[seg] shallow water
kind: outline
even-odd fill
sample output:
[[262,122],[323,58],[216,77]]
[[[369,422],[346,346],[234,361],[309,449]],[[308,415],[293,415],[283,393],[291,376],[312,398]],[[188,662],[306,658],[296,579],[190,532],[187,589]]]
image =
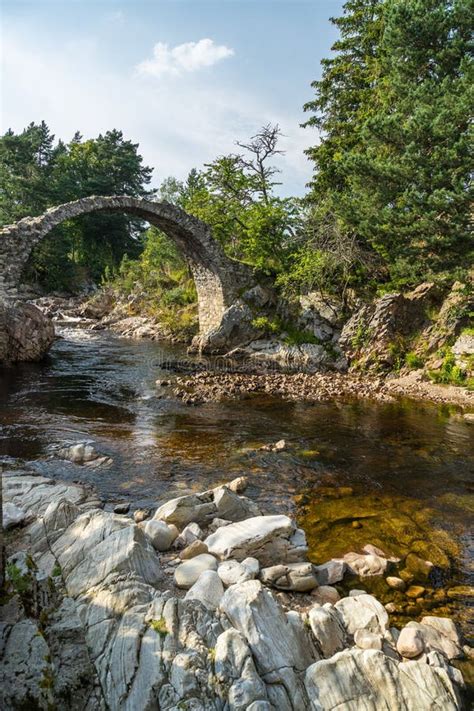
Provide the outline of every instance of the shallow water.
[[[266,396],[190,407],[172,399],[158,397],[156,378],[170,378],[170,371],[161,367],[164,362],[186,356],[181,348],[149,342],[134,342],[101,332],[70,330],[56,344],[43,364],[25,364],[0,371],[0,455],[33,462],[36,469],[53,476],[93,482],[109,505],[129,499],[134,507],[152,506],[177,494],[201,490],[244,473],[250,477],[249,495],[259,500],[264,511],[286,510],[297,516],[306,529],[311,545],[311,557],[317,562],[367,543],[378,543],[391,551],[420,539],[445,551],[456,561],[450,573],[449,585],[472,584],[474,556],[472,530],[474,503],[474,427],[464,422],[457,409],[403,401],[388,405],[361,401],[350,403],[297,403]],[[74,465],[54,458],[54,446],[86,439],[92,440],[98,450],[112,458],[113,464],[94,469]],[[283,438],[287,441],[288,449],[280,454],[258,451],[260,446]],[[468,629],[467,599],[462,598],[463,626]],[[340,496],[340,486],[352,488]]]

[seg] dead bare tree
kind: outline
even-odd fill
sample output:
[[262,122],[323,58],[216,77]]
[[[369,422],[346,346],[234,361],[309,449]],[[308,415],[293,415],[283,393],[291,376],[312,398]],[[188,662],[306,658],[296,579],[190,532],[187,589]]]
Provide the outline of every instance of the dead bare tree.
[[282,135],[280,127],[276,125],[267,124],[260,129],[247,143],[237,141],[236,144],[247,152],[251,156],[240,155],[240,162],[242,167],[247,170],[248,174],[255,176],[257,184],[257,191],[261,193],[263,201],[267,204],[269,203],[271,188],[282,183],[271,180],[274,176],[281,171],[275,167],[268,164],[268,160],[278,155],[283,155],[284,151],[277,149],[279,139]]

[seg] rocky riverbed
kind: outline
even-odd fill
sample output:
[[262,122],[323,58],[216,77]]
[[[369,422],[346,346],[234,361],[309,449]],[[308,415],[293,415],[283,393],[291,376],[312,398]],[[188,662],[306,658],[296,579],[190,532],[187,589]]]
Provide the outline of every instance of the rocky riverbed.
[[[450,618],[428,615],[397,630],[391,623],[390,611],[364,589],[363,581],[382,574],[388,587],[399,588],[406,583],[391,572],[398,561],[368,541],[365,547],[319,565],[308,562],[306,536],[289,515],[261,514],[256,503],[243,494],[247,484],[245,476],[201,493],[182,496],[163,503],[155,510],[123,514],[124,509],[106,510],[93,487],[56,480],[17,466],[3,471],[3,501],[8,561],[2,611],[2,708],[123,709],[290,711],[344,709],[356,711],[378,708],[415,710],[464,709],[462,672],[454,666],[473,655]],[[342,596],[339,584],[356,571],[360,578],[361,586]]]
[[[420,400],[428,400],[433,402],[459,405],[469,410],[474,410],[474,391],[458,387],[437,385],[412,377],[390,379],[357,374],[329,372],[305,373],[264,372],[260,373],[225,372],[217,371],[201,372],[177,377],[173,384],[172,392],[174,396],[191,405],[227,399],[242,399],[257,393],[280,396],[292,400],[302,400],[315,402],[361,398],[384,402],[393,402],[397,396],[411,397]],[[163,380],[156,383],[163,393]]]

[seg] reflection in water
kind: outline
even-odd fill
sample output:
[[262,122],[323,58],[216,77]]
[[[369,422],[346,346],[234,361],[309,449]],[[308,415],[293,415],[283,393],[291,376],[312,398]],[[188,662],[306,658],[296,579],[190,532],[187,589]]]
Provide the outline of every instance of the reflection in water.
[[[159,501],[184,492],[203,489],[244,473],[251,479],[250,495],[258,499],[265,511],[296,510],[305,524],[316,556],[315,531],[321,533],[320,552],[332,553],[322,531],[335,512],[330,506],[323,526],[313,520],[324,508],[321,487],[351,486],[355,493],[338,503],[338,516],[349,521],[361,503],[360,496],[380,497],[389,510],[403,499],[405,510],[429,510],[436,518],[436,526],[445,527],[460,545],[459,582],[472,581],[472,514],[473,510],[474,428],[463,421],[453,408],[406,402],[392,404],[356,403],[295,403],[261,395],[238,402],[210,403],[193,408],[158,394],[154,381],[170,375],[159,366],[165,360],[184,356],[180,347],[124,340],[101,332],[70,331],[54,346],[46,363],[21,365],[0,371],[0,454],[34,461],[37,469],[53,476],[92,481],[110,504],[130,497],[133,506],[155,506]],[[50,458],[50,446],[88,438],[93,440],[98,451],[114,459],[112,467],[90,470]],[[290,444],[288,450],[280,454],[257,451],[262,444],[283,438]]]

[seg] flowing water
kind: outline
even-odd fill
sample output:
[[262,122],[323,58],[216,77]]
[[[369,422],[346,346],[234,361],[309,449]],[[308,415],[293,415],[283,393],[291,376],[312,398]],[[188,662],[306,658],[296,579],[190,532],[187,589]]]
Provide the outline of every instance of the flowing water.
[[[0,456],[30,462],[37,471],[60,478],[93,482],[109,506],[128,500],[133,507],[153,507],[174,495],[205,489],[244,473],[250,480],[248,495],[258,500],[264,512],[286,511],[297,517],[309,538],[311,559],[318,563],[372,542],[391,553],[405,555],[410,551],[441,566],[445,573],[436,581],[431,580],[428,596],[439,595],[433,614],[456,614],[469,638],[472,634],[469,624],[472,598],[466,585],[473,585],[474,427],[463,420],[457,409],[405,401],[389,404],[366,402],[297,403],[266,396],[189,407],[170,397],[160,397],[154,381],[171,376],[162,364],[185,356],[182,348],[150,342],[125,340],[103,332],[65,330],[44,363],[20,365],[0,371]],[[81,467],[58,459],[53,452],[58,445],[91,439],[99,452],[111,458],[113,463],[95,468]],[[285,438],[288,449],[281,453],[263,452],[260,446]],[[415,618],[436,604],[418,601],[403,613]],[[399,600],[379,577],[377,593],[385,600]],[[370,590],[377,582],[364,579],[363,586]]]

